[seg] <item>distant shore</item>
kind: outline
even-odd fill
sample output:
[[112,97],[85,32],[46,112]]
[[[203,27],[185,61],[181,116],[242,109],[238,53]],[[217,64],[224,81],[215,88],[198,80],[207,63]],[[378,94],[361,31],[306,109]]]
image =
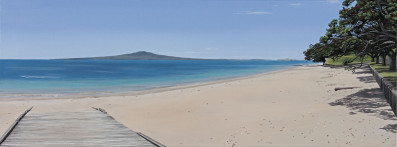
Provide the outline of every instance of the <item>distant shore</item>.
[[[79,98],[45,99],[0,99],[0,134],[4,133],[5,131],[23,111],[32,106],[35,106],[31,113],[38,113],[68,111],[81,111],[97,107],[103,108],[118,121],[135,131],[139,131],[168,146],[308,146],[396,146],[396,118],[391,111],[378,86],[370,74],[361,69],[356,70],[357,75],[342,69],[335,69],[313,65],[309,66],[300,66],[274,72],[238,78],[156,89],[142,92],[108,96],[83,96]],[[334,91],[334,87],[349,87],[352,86],[361,88]],[[369,108],[368,103],[377,103]]]

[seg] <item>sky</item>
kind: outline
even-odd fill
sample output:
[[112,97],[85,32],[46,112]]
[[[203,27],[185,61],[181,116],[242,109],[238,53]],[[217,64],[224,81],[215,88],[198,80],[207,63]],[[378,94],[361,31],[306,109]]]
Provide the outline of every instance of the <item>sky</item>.
[[320,36],[324,36],[328,23],[333,19],[338,18],[338,12],[342,7],[341,0],[0,0],[0,59],[45,59],[104,56],[124,54],[140,51],[147,51],[159,54],[183,57],[197,58],[226,59],[304,59],[303,53],[310,45],[318,42]]

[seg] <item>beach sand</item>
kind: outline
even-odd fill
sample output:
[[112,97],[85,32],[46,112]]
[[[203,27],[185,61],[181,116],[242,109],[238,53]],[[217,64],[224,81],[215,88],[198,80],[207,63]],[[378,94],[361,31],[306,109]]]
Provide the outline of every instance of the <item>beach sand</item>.
[[[0,99],[0,134],[4,133],[19,115],[29,107],[34,106],[32,113],[67,111],[79,111],[98,107],[103,108],[117,120],[134,131],[141,132],[168,146],[332,146],[383,147],[396,146],[397,136],[397,121],[378,86],[372,77],[366,70],[358,69],[355,75],[343,69],[330,68],[315,65],[297,67],[286,70],[244,78],[220,81],[193,86],[183,86],[166,90],[149,91],[142,94],[131,94],[115,96],[76,98],[30,100]],[[334,91],[334,87],[361,87],[353,89]]]

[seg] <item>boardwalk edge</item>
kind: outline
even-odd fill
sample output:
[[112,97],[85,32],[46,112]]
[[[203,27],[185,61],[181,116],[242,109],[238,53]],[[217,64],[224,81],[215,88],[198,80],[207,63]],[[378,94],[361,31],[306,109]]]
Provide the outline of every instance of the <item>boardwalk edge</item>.
[[0,139],[0,145],[2,144],[11,133],[18,124],[28,112],[30,112],[33,107],[32,107],[28,109],[17,118],[16,120],[8,129],[2,136]]

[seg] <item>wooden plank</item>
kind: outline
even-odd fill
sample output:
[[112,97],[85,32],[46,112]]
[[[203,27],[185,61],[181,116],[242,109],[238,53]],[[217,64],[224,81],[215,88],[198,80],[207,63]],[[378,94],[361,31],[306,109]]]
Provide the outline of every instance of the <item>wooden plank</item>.
[[31,107],[31,108],[27,110],[16,119],[16,120],[4,134],[0,139],[0,146],[11,133],[22,119],[33,107]]
[[132,146],[149,147],[158,146],[159,143],[150,140],[129,129],[115,120],[102,109],[99,109],[103,111],[100,111],[66,112],[53,113],[29,114],[19,121],[19,122],[1,145],[2,146]]
[[137,132],[138,135],[144,138],[155,145],[155,146],[160,147],[166,147],[166,146],[158,142],[151,138],[140,132]]

